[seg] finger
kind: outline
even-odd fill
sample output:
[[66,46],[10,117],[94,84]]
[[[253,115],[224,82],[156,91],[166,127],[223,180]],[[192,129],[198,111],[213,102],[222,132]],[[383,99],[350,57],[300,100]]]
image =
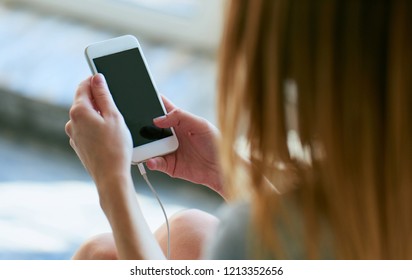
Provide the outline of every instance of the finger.
[[175,109],[168,113],[167,115],[156,118],[153,121],[156,126],[160,128],[168,128],[172,127],[179,128],[184,130],[188,129],[192,129],[199,130],[204,122],[203,119],[188,112],[179,108],[175,108]]
[[73,149],[74,150],[76,151],[76,147],[73,139],[71,138],[70,137],[69,143],[70,145]]
[[80,83],[75,94],[73,105],[77,104],[81,104],[84,106],[90,107],[94,108],[92,99],[91,90],[90,86],[91,78],[88,78]]
[[160,128],[167,128],[179,126],[179,125],[181,121],[185,116],[185,112],[178,108],[176,108],[170,112],[166,115],[155,118],[153,121],[156,126]]
[[157,158],[153,158],[146,161],[146,165],[149,169],[153,171],[157,171],[166,172],[167,168],[167,164],[166,160],[162,157],[155,157]]
[[[91,99],[92,107],[96,110],[94,111],[98,111],[98,109],[92,96],[91,89],[91,81],[92,77],[90,77],[80,83],[78,87],[75,98],[75,103],[77,98],[78,99],[82,100],[83,97],[84,99],[84,95],[85,93],[90,101]],[[79,95],[84,94],[81,96]]]
[[65,127],[65,131],[67,135],[71,138],[72,132],[72,127],[71,120],[70,120],[66,123]]
[[109,90],[105,79],[103,75],[99,73],[99,74],[94,75],[91,79],[91,94],[94,101],[94,104],[103,116],[106,114],[111,113],[117,111],[117,108],[112,97]]
[[177,108],[169,99],[162,95],[161,97],[166,109],[167,114],[168,113],[172,111]]

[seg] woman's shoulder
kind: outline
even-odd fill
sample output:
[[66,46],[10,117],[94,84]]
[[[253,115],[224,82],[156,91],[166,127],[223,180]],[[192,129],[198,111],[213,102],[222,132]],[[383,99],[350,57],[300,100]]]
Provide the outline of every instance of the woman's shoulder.
[[[256,232],[253,228],[252,217],[251,204],[244,201],[240,201],[223,206],[218,213],[220,220],[219,225],[215,233],[210,239],[204,251],[204,257],[207,259],[228,259],[232,260],[243,259],[253,259],[254,253],[260,249],[255,246],[261,242],[255,242],[257,237]],[[304,231],[302,217],[293,204],[283,205],[288,213],[288,222],[277,221],[273,221],[273,225],[276,229],[278,236],[278,241],[282,243],[282,247],[285,251],[287,257],[293,259],[305,259],[304,246],[302,235]],[[328,249],[323,250],[322,258],[330,259],[332,250]],[[270,260],[276,256],[269,256],[265,254]],[[261,248],[263,252],[267,252],[266,248]],[[293,225],[293,231],[288,227]],[[328,243],[322,242],[323,246]]]

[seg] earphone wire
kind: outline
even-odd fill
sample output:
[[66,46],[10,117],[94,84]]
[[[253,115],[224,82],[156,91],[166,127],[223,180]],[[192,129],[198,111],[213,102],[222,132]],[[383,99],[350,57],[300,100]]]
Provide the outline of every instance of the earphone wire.
[[168,218],[164,207],[156,191],[152,185],[148,177],[143,163],[138,163],[137,165],[142,176],[146,182],[161,208],[164,216],[167,229],[167,259],[170,259],[170,252],[171,254],[170,245],[170,230]]

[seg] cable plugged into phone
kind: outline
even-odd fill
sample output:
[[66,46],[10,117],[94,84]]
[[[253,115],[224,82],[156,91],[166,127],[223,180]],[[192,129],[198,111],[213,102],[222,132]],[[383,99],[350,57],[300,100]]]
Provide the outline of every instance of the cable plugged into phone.
[[164,215],[167,229],[167,259],[170,259],[170,230],[168,218],[166,212],[162,203],[157,193],[153,187],[149,180],[143,163],[141,162],[137,164],[139,170],[142,176],[146,182],[153,194],[157,200],[161,208]]

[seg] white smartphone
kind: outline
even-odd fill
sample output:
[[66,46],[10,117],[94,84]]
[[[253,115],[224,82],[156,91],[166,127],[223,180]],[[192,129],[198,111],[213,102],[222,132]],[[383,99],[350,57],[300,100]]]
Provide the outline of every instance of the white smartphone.
[[131,133],[133,141],[133,151],[132,164],[136,164],[157,156],[165,155],[174,151],[178,148],[178,141],[173,128],[169,129],[162,129],[154,126],[153,119],[166,114],[166,111],[149,71],[139,43],[135,36],[127,35],[88,45],[85,51],[86,57],[93,74],[101,73],[105,76],[109,89],[118,108],[125,120],[127,126]]

